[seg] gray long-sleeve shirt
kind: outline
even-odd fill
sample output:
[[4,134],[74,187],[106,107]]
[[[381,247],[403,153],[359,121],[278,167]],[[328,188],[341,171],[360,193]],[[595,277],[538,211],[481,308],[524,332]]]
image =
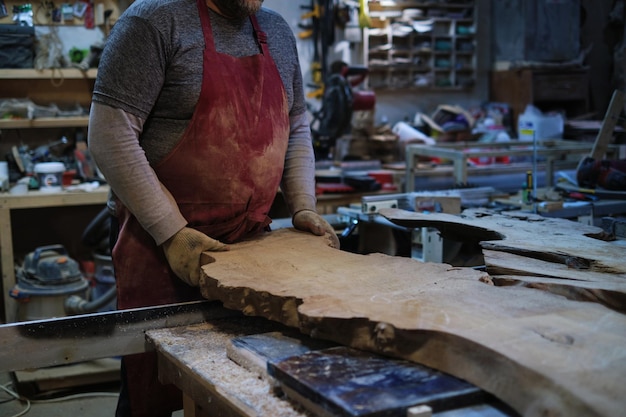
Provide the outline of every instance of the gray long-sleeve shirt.
[[[100,168],[115,193],[159,244],[171,236],[186,224],[168,192],[162,188],[151,167],[158,162],[175,146],[191,118],[200,90],[202,78],[202,56],[204,41],[195,0],[143,0],[132,4],[116,23],[107,43],[98,71],[90,117],[89,146]],[[261,29],[267,33],[270,52],[276,64],[287,93],[291,125],[289,145],[281,187],[292,213],[305,209],[315,209],[314,181],[314,161],[304,99],[302,80],[293,33],[281,16],[263,8],[257,15]],[[245,56],[259,53],[249,19],[242,21],[228,20],[210,11],[211,21],[217,51],[235,56]]]

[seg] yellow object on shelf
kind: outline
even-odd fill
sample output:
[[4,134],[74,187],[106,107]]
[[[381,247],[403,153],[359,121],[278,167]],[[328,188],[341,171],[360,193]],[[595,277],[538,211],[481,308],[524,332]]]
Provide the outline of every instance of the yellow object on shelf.
[[367,28],[371,27],[371,20],[369,15],[369,11],[368,2],[364,0],[359,0],[359,26],[362,28]]

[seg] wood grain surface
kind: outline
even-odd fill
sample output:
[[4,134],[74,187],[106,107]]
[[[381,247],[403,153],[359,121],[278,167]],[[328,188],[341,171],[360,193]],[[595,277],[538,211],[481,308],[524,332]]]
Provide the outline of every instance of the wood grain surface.
[[201,288],[204,298],[222,301],[226,307],[241,310],[247,315],[260,316],[286,324],[314,337],[334,341],[344,345],[422,363],[466,380],[492,393],[524,416],[618,416],[626,409],[626,384],[622,383],[626,369],[626,316],[597,303],[576,301],[550,292],[522,286],[495,286],[487,273],[443,264],[423,263],[416,260],[379,254],[360,255],[329,248],[325,239],[290,229],[280,229],[254,240],[234,245],[226,252],[214,252],[202,268]]
[[616,275],[621,275],[620,281],[626,278],[626,263],[624,257],[626,246],[623,242],[604,241],[605,235],[601,228],[563,219],[543,217],[535,214],[520,212],[504,212],[500,214],[480,209],[466,210],[459,216],[442,213],[420,213],[394,209],[383,209],[379,212],[392,222],[406,227],[434,227],[440,230],[444,237],[451,235],[464,240],[478,240],[484,248],[520,254],[534,258],[560,262],[574,268]]
[[600,228],[564,219],[552,218],[521,212],[505,212],[500,214],[481,209],[465,210],[461,217],[440,213],[429,214],[390,209],[385,209],[381,213],[392,222],[409,227],[434,227],[440,229],[443,235],[453,236],[457,239],[474,241],[478,240],[482,247],[487,270],[496,285],[524,285],[553,292],[575,300],[598,302],[622,312],[626,311],[626,241],[612,239]]

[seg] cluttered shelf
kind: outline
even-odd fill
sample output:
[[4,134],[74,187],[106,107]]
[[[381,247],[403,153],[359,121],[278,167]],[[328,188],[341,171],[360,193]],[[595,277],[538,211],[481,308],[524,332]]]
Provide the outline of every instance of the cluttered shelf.
[[0,120],[0,129],[15,129],[38,128],[72,127],[87,127],[89,120],[88,116],[75,116],[71,117],[48,117],[33,119],[10,119]]
[[43,192],[39,191],[29,191],[23,194],[0,193],[0,211],[4,210],[28,208],[35,208],[61,206],[83,205],[96,204],[105,204],[109,190],[109,186],[103,185],[88,191],[81,190],[75,191]]
[[44,69],[40,70],[32,68],[25,68],[23,69],[0,69],[0,79],[50,79],[54,80],[71,79],[95,79],[97,75],[97,69],[92,68],[85,71],[75,68]]

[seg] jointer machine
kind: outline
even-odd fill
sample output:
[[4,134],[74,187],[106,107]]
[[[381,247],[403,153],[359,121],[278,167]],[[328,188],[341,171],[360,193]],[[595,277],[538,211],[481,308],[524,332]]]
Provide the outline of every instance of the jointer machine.
[[477,416],[516,416],[514,412],[487,393],[465,381],[416,363],[384,357],[308,337],[281,324],[257,317],[247,317],[214,301],[200,301],[172,305],[95,313],[0,325],[0,371],[6,372],[63,366],[103,358],[110,358],[157,349],[159,357],[159,376],[164,382],[176,384],[184,392],[185,416],[404,416],[411,417],[432,415],[450,417]]

